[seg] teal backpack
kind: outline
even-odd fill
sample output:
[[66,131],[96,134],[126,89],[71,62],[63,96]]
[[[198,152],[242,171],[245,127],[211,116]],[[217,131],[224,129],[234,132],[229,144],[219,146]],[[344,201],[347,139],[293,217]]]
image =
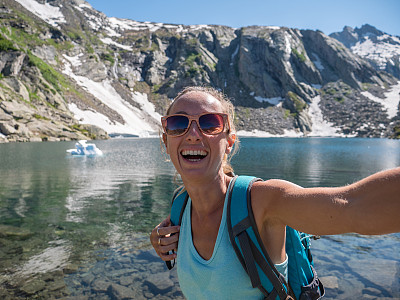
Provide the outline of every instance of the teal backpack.
[[[250,192],[252,184],[260,179],[248,176],[235,176],[228,192],[227,214],[227,223],[230,240],[240,262],[250,278],[253,288],[259,288],[264,295],[266,299],[290,299],[309,300],[319,299],[324,296],[324,289],[313,267],[313,261],[310,249],[310,235],[303,233],[286,226],[286,251],[289,259],[288,266],[288,284],[282,275],[277,271],[268,254],[263,244],[257,228],[251,206],[250,196]],[[171,223],[175,225],[180,225],[185,208],[189,197],[186,191],[182,192],[182,189],[178,189],[174,194],[171,210]],[[169,269],[173,268],[172,262],[166,262]]]

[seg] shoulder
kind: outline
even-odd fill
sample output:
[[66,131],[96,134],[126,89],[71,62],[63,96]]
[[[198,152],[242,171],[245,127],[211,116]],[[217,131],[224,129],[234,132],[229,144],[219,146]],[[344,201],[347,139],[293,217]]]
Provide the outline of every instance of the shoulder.
[[302,187],[290,182],[285,180],[275,179],[269,179],[271,180],[261,181],[255,182],[252,187],[251,192],[252,197],[258,197],[267,198],[271,197],[278,198],[282,197],[286,194],[297,192],[303,189]]
[[254,183],[251,190],[251,198],[253,210],[258,210],[263,211],[263,215],[269,214],[273,214],[282,207],[285,203],[288,196],[298,193],[303,188],[299,186],[288,181],[277,179],[271,179],[266,181],[259,181]]

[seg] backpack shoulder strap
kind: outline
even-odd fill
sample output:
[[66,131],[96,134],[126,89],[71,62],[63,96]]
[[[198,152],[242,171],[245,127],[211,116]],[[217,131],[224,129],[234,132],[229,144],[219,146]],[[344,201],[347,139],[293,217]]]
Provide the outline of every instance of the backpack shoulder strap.
[[252,184],[260,179],[248,176],[239,176],[234,178],[233,187],[228,197],[227,220],[228,230],[231,242],[239,260],[245,270],[248,274],[254,288],[258,287],[267,299],[287,299],[288,295],[288,286],[282,275],[277,271],[268,254],[261,240],[254,217],[251,206],[251,188]]
[[183,186],[175,190],[174,193],[172,200],[171,209],[170,214],[171,212],[171,221],[172,225],[180,225],[185,207],[186,207],[189,196],[187,192],[184,188]]
[[[182,220],[183,214],[188,201],[189,196],[187,192],[187,191],[184,190],[184,187],[180,187],[174,191],[171,208],[170,214],[171,224],[174,225],[180,225]],[[173,263],[170,261],[166,261],[167,268],[170,270],[175,266],[175,261],[174,259]]]

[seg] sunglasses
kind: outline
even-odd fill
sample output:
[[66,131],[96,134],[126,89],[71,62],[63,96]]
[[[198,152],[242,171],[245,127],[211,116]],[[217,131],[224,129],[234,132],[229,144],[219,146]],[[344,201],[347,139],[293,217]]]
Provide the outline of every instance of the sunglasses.
[[176,114],[162,117],[161,120],[163,129],[166,134],[175,137],[183,135],[187,132],[189,128],[192,121],[196,122],[198,127],[203,134],[210,135],[215,135],[223,132],[225,128],[226,123],[229,131],[230,128],[228,119],[228,115],[223,113],[205,113],[198,115],[193,115],[191,116],[183,114]]

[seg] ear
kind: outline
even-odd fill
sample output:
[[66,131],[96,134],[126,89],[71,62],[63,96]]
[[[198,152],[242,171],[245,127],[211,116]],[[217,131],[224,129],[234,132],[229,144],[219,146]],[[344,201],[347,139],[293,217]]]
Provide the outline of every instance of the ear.
[[169,156],[169,151],[167,145],[167,136],[164,132],[162,135],[163,142],[166,150],[167,155],[168,154]]
[[236,139],[236,134],[229,134],[228,138],[227,139],[228,144],[226,149],[225,153],[228,154],[231,152]]

